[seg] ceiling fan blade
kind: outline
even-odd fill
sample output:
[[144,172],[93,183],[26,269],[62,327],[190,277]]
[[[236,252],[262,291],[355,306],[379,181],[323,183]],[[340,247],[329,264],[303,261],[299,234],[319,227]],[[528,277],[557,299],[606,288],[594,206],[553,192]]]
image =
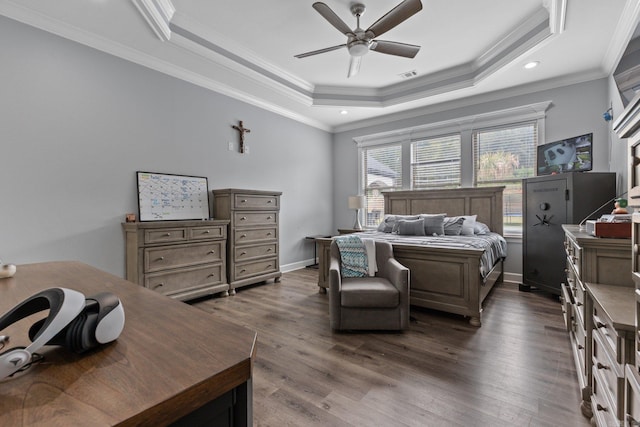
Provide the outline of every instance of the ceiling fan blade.
[[308,52],[296,55],[293,55],[297,58],[304,58],[310,56],[319,54],[336,50],[341,48],[346,47],[346,44],[343,44],[339,45],[326,48]]
[[353,33],[350,27],[330,8],[325,4],[321,2],[316,2],[311,6],[319,13],[331,24],[337,29],[341,32],[346,35],[352,35]]
[[350,61],[348,75],[347,77],[352,77],[359,73],[360,65],[362,60],[362,56],[350,56]]
[[367,29],[366,32],[371,38],[379,36],[393,28],[409,18],[422,9],[422,4],[420,0],[405,0],[382,17]]
[[377,40],[373,40],[369,49],[377,52],[391,55],[400,56],[410,58],[414,58],[419,51],[421,47],[420,46],[396,42],[391,41]]

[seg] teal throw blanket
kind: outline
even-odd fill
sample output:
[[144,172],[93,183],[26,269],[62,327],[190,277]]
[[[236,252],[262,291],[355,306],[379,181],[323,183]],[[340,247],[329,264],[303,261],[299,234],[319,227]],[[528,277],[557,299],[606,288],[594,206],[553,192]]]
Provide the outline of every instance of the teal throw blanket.
[[337,237],[335,240],[339,250],[342,262],[341,271],[341,277],[364,277],[368,275],[368,259],[365,246],[360,237],[351,235]]

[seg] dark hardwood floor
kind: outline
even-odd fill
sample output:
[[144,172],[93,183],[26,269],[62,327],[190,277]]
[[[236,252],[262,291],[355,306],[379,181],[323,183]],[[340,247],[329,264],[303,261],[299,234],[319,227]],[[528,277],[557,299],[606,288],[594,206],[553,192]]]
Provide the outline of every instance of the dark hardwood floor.
[[402,333],[336,333],[329,328],[328,295],[318,294],[317,270],[303,269],[284,274],[280,283],[272,283],[240,289],[234,297],[205,299],[194,303],[200,309],[248,327],[258,333],[257,355],[254,365],[254,426],[589,426],[589,421],[580,414],[578,383],[559,301],[547,293],[520,293],[515,285],[498,284],[486,301],[481,328],[471,327],[463,317],[412,307],[410,331]]

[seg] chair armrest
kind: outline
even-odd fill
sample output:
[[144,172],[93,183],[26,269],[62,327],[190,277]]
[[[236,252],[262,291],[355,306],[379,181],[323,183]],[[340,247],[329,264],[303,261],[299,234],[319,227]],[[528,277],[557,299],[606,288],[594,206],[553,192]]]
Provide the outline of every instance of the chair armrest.
[[403,294],[409,294],[409,278],[410,276],[408,268],[401,264],[394,258],[389,258],[385,266],[384,271],[384,277],[388,280]]
[[341,288],[340,262],[334,257],[330,257],[329,270],[329,285],[330,291],[335,292],[340,292]]

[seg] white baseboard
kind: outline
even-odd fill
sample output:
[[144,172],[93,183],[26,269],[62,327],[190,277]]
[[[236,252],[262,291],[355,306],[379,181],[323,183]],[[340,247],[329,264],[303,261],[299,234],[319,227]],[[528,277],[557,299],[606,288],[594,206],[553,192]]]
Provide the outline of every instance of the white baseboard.
[[511,284],[518,285],[522,283],[522,274],[505,272],[504,275],[503,282]]
[[305,260],[280,266],[280,269],[282,273],[284,273],[300,269],[305,268],[309,265],[315,264],[313,259],[307,259],[309,260]]

